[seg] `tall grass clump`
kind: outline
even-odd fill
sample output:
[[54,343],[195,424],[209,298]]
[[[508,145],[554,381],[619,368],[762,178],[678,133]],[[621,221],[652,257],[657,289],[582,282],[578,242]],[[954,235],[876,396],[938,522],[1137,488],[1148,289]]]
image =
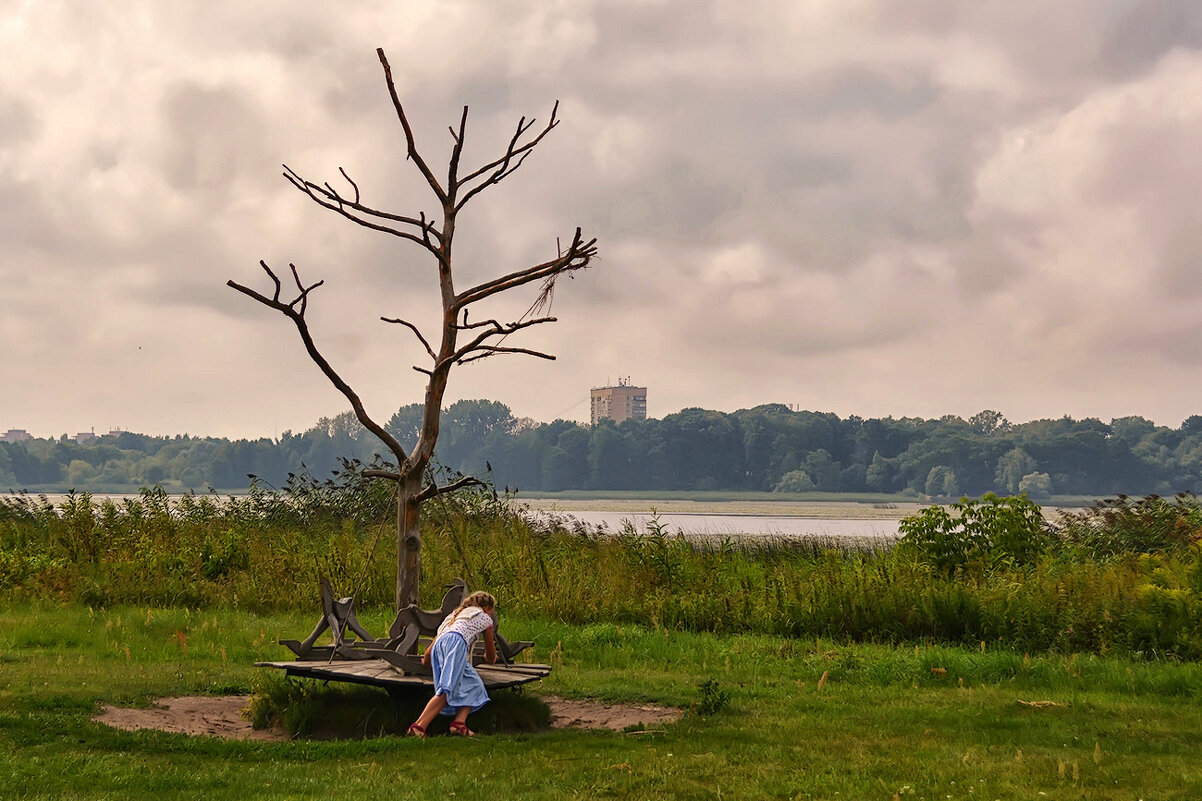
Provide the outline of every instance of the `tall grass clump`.
[[98,502],[88,493],[71,493],[56,506],[42,496],[15,495],[0,499],[0,597],[57,599],[99,606],[122,603],[191,606],[227,605],[259,609],[290,609],[316,592],[317,574],[327,575],[340,589],[358,581],[364,597],[390,598],[392,585],[386,580],[388,537],[375,537],[389,499],[389,488],[362,478],[362,466],[348,462],[345,469],[326,481],[293,475],[283,491],[255,481],[247,495],[238,497],[191,494],[171,497],[160,487],[143,489],[136,497]]
[[1192,493],[1180,493],[1170,500],[1153,494],[1137,500],[1123,495],[1101,501],[1082,512],[1063,514],[1058,531],[1062,547],[1067,551],[1080,557],[1110,559],[1133,553],[1171,553],[1186,550],[1202,539],[1202,505]]

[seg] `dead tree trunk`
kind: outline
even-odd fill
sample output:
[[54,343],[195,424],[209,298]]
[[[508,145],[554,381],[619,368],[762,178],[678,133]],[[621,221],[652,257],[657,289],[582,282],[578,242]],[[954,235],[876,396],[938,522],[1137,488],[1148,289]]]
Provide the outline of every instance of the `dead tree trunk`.
[[397,501],[397,526],[398,538],[395,604],[397,610],[417,601],[419,594],[420,566],[421,553],[420,516],[421,502],[418,497],[420,493],[420,475],[416,481],[402,479]]
[[[320,353],[305,318],[309,295],[325,282],[303,285],[296,266],[289,264],[297,293],[292,300],[281,299],[282,282],[264,261],[259,263],[275,285],[271,297],[230,280],[227,285],[293,320],[311,360],[349,401],[359,421],[381,441],[395,460],[395,469],[368,471],[364,474],[398,482],[396,608],[418,602],[421,554],[420,515],[422,502],[446,492],[482,483],[469,475],[443,487],[425,481],[438,436],[440,415],[451,367],[502,354],[523,354],[554,360],[551,354],[502,344],[511,335],[525,328],[555,321],[556,317],[539,316],[550,304],[559,275],[588,267],[596,254],[596,239],[584,240],[578,227],[567,249],[557,246],[554,258],[509,272],[457,293],[454,287],[452,253],[458,213],[473,196],[510,176],[557,123],[557,102],[546,124],[535,130],[535,119],[521,118],[502,155],[463,175],[460,166],[469,108],[464,106],[458,126],[450,128],[453,144],[444,187],[418,151],[410,123],[400,100],[383,50],[377,50],[388,91],[406,140],[406,156],[422,174],[441,211],[441,223],[421,210],[416,216],[391,213],[363,204],[358,184],[340,168],[350,191],[344,194],[326,182],[320,184],[307,180],[285,165],[284,177],[313,201],[362,226],[395,236],[425,249],[435,262],[441,308],[437,351],[418,327],[406,320],[381,317],[383,321],[404,326],[412,332],[431,361],[429,367],[414,365],[414,369],[428,376],[419,439],[408,448],[369,416],[359,397]],[[502,322],[492,319],[469,323],[469,307],[498,294],[539,281],[539,291],[528,312],[516,321]]]

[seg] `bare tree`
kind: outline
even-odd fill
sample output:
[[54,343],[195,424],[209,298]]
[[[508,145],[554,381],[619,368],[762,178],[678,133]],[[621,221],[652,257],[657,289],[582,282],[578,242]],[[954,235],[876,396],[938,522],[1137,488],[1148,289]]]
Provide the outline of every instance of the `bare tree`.
[[[377,49],[392,103],[406,139],[407,157],[422,174],[441,210],[441,222],[421,211],[416,217],[376,209],[363,202],[358,184],[340,168],[349,190],[340,191],[327,182],[316,184],[284,165],[284,176],[311,200],[361,226],[401,238],[427,251],[437,272],[442,314],[437,346],[411,321],[382,317],[383,321],[411,330],[431,362],[412,368],[428,376],[420,435],[410,451],[368,414],[358,395],[320,352],[305,318],[310,296],[324,281],[305,285],[295,265],[289,264],[296,294],[285,299],[281,280],[265,262],[259,262],[275,286],[270,296],[229,280],[229,286],[289,318],[295,324],[307,353],[332,384],[348,399],[358,420],[383,443],[396,460],[396,470],[369,470],[366,474],[397,481],[397,560],[396,609],[418,601],[421,543],[419,524],[422,503],[441,494],[482,482],[469,475],[442,487],[425,479],[439,432],[440,411],[452,366],[504,354],[524,354],[550,360],[555,356],[539,351],[503,344],[509,335],[530,327],[555,322],[554,317],[544,315],[559,275],[588,267],[597,252],[595,239],[584,240],[578,227],[566,249],[558,241],[554,258],[507,273],[457,292],[453,280],[453,244],[458,214],[474,196],[512,175],[547,134],[557,126],[557,102],[546,124],[536,128],[534,119],[521,118],[502,155],[472,170],[461,169],[460,160],[466,135],[468,107],[464,107],[457,127],[449,128],[453,143],[445,184],[440,181],[418,150],[410,122],[399,98],[385,53]],[[521,319],[505,323],[492,318],[469,323],[468,307],[499,294],[540,281],[536,301]]]

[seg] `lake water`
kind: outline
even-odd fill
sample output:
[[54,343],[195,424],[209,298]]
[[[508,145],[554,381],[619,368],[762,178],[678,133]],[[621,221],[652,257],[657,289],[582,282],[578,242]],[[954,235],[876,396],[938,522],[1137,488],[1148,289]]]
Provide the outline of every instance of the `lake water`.
[[[899,519],[863,519],[825,518],[773,515],[660,513],[654,517],[667,533],[707,539],[720,539],[726,537],[800,539],[814,538],[829,539],[869,539],[886,541],[898,538]],[[526,513],[536,520],[552,517],[577,519],[591,527],[602,527],[611,532],[617,532],[630,525],[644,534],[653,516],[649,513],[573,509],[569,511],[530,510]]]
[[[628,525],[645,534],[648,522],[656,517],[667,533],[700,539],[751,538],[862,540],[886,542],[897,538],[900,518],[921,508],[916,504],[876,506],[847,502],[815,502],[811,503],[761,502],[714,503],[669,500],[649,501],[570,501],[523,498],[518,502],[524,513],[534,519],[573,518],[589,526],[617,533]],[[136,495],[99,493],[92,496],[96,503],[111,499],[117,503]],[[67,495],[49,494],[48,499],[57,505],[66,499]]]

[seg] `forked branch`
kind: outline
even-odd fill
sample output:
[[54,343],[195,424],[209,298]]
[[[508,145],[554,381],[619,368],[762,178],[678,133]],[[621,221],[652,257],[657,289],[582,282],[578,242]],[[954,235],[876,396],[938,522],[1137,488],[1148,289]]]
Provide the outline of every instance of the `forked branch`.
[[[417,218],[390,213],[367,206],[361,202],[358,185],[339,167],[342,174],[355,191],[354,199],[345,197],[327,182],[320,185],[304,178],[287,165],[283,165],[285,179],[319,205],[337,213],[361,226],[408,240],[420,245],[442,260],[442,253],[439,247],[441,236],[433,221],[426,219],[424,212]],[[377,220],[385,220],[392,223],[417,229],[416,232],[386,224]]]
[[482,481],[471,476],[465,476],[448,485],[438,486],[432,483],[423,488],[417,495],[417,499],[423,501],[470,486],[486,486]]
[[[487,330],[478,334],[474,339],[457,350],[450,359],[453,362],[468,361],[463,358],[472,352],[484,348],[483,344],[490,338],[496,336],[506,337],[519,330],[541,324],[557,322],[557,317],[543,317],[523,321],[501,324],[494,320],[472,324],[467,328],[474,328],[486,325],[491,327]],[[457,326],[461,329],[465,326]]]
[[[466,189],[465,195],[454,204],[457,211],[477,194],[486,188],[499,183],[518,169],[529,154],[557,124],[558,101],[556,101],[548,121],[538,133],[523,143],[522,139],[533,127],[537,120],[522,117],[519,121],[504,154],[500,157],[489,162],[452,185],[452,194],[456,197],[460,189]],[[468,185],[478,179],[483,179],[473,187]]]
[[327,378],[349,401],[359,421],[385,444],[398,460],[402,461],[407,457],[404,448],[389,432],[370,418],[357,394],[333,368],[317,348],[305,319],[309,294],[325,282],[321,281],[307,287],[302,284],[297,269],[293,264],[289,264],[299,293],[293,300],[286,302],[280,298],[282,289],[280,280],[264,261],[259,262],[275,286],[271,298],[229,279],[227,285],[268,307],[277,310],[293,321],[299,333],[308,354]]
[[464,291],[457,296],[452,307],[456,312],[471,304],[512,288],[565,273],[587,268],[597,253],[596,238],[583,242],[580,228],[577,228],[569,249],[553,259],[530,267],[515,271],[499,278],[485,282]]

